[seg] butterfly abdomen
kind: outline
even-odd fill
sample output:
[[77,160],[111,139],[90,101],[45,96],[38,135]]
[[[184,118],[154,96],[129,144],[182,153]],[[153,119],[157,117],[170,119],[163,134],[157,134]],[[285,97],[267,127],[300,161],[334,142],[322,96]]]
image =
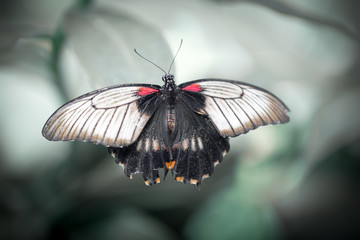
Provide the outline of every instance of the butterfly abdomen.
[[175,110],[173,105],[170,105],[167,110],[167,124],[169,132],[169,135],[171,135],[175,126],[175,116],[176,118],[175,113],[176,115]]

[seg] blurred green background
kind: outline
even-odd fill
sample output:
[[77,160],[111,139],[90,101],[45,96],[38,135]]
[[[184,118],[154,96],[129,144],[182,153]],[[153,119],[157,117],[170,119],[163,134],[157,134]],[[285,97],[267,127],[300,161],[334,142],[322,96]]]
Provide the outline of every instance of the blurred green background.
[[[316,1],[308,0],[242,0],[188,0],[184,1],[164,0],[93,0],[8,0],[1,2],[0,19],[0,239],[270,239],[360,239],[360,116],[359,1],[341,0]],[[208,77],[240,80],[266,88],[282,99],[290,108],[291,122],[285,125],[264,127],[231,140],[231,150],[209,179],[204,181],[200,193],[193,185],[177,183],[169,177],[157,185],[147,188],[139,175],[133,181],[125,177],[122,168],[116,165],[104,147],[83,143],[48,142],[41,135],[42,126],[50,115],[64,102],[94,89],[120,83],[152,83],[161,85],[161,71],[134,54],[133,48],[167,70],[181,39],[185,39],[173,69],[177,83]]]

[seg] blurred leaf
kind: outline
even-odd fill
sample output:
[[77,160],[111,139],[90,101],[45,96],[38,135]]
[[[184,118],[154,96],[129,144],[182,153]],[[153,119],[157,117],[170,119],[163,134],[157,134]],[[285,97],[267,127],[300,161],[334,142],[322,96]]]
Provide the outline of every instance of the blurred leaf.
[[301,177],[303,167],[296,162],[288,162],[288,156],[276,156],[275,154],[274,159],[263,162],[260,165],[244,164],[239,165],[241,170],[238,174],[238,180],[232,187],[213,196],[199,209],[187,223],[186,228],[186,235],[191,239],[281,239],[283,232],[279,220],[275,211],[274,204],[299,181],[299,177]]
[[0,108],[3,109],[2,116],[7,116],[0,119],[0,128],[1,132],[0,141],[3,151],[2,163],[6,165],[7,170],[20,174],[30,173],[36,170],[42,169],[59,162],[67,151],[69,146],[63,145],[54,145],[44,139],[41,134],[42,127],[50,113],[60,104],[59,95],[52,87],[50,80],[51,74],[47,67],[47,62],[49,58],[49,43],[46,39],[31,38],[23,40],[17,44],[18,53],[11,53],[14,58],[11,62],[3,63],[0,69]]
[[[173,56],[160,32],[148,25],[130,15],[108,9],[102,9],[96,8],[88,11],[76,10],[71,11],[65,16],[64,23],[64,29],[66,36],[67,49],[62,61],[62,68],[67,74],[66,82],[68,91],[73,92],[72,97],[84,92],[84,83],[88,85],[86,90],[90,90],[111,85],[126,83],[154,83],[161,84],[161,77],[163,73],[158,69],[135,54],[133,50],[135,47],[144,56],[160,66],[167,70]],[[77,77],[82,75],[82,80]],[[80,75],[75,72],[80,71]]]
[[316,161],[352,142],[360,136],[360,112],[356,110],[360,101],[360,88],[342,89],[340,88],[335,90],[328,96],[323,96],[324,99],[328,99],[324,103],[318,110],[317,114],[315,115],[310,134],[307,151],[307,157],[309,161]]
[[297,188],[278,205],[278,211],[282,219],[282,224],[285,226],[286,236],[290,239],[359,239],[360,235],[360,231],[357,220],[360,215],[360,173],[360,140],[358,139],[329,155],[312,166],[298,188]]
[[16,28],[20,29],[25,27],[26,28],[35,28],[43,34],[47,35],[52,33],[53,29],[57,26],[58,22],[62,19],[64,11],[65,11],[74,4],[77,0],[30,0],[32,1],[24,0],[1,0],[0,17],[0,25],[4,23],[11,25],[13,25],[13,30],[17,32]]
[[177,239],[176,235],[164,224],[142,211],[132,208],[120,207],[109,209],[111,211],[105,212],[97,211],[96,206],[86,204],[57,223],[50,236],[51,239],[62,239],[62,236],[68,239],[105,239],[109,240],[116,239],[161,239]]
[[270,206],[264,205],[260,202],[263,200],[256,201],[253,195],[249,196],[248,192],[232,188],[227,191],[220,192],[217,196],[214,197],[187,223],[186,234],[189,239],[209,239],[207,240],[216,239],[279,239],[279,231],[274,213]]
[[270,8],[276,11],[293,17],[297,17],[302,19],[307,20],[320,25],[331,27],[339,31],[343,32],[343,33],[357,41],[359,40],[359,34],[347,25],[341,22],[331,18],[331,16],[324,17],[299,8],[294,2],[287,0],[215,0],[222,2],[248,2],[262,5]]

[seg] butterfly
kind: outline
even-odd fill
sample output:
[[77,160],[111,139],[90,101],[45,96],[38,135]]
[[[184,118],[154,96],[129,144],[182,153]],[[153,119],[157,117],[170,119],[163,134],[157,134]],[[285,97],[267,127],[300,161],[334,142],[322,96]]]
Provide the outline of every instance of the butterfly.
[[166,175],[169,170],[173,173],[174,179],[179,182],[195,184],[199,189],[201,182],[212,174],[216,165],[222,162],[223,158],[230,148],[229,138],[238,136],[264,125],[284,123],[289,122],[288,108],[281,100],[267,90],[245,83],[236,81],[219,79],[200,79],[176,85],[174,79],[174,75],[165,72],[162,78],[165,85],[161,86],[150,84],[126,84],[108,87],[87,93],[66,103],[53,113],[43,127],[42,134],[46,139],[53,141],[80,141],[89,142],[106,146],[116,162],[124,168],[125,175],[132,179],[134,174],[141,173],[146,185],[152,185],[160,182],[159,170],[164,169]]

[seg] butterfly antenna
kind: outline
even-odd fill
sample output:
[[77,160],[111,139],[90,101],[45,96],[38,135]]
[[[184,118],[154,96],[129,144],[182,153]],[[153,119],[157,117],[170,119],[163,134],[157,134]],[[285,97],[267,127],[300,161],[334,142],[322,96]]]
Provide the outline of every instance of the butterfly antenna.
[[169,74],[175,60],[181,48],[183,41],[183,40],[182,38],[178,49],[171,63],[167,73]]
[[158,68],[162,71],[163,71],[165,75],[167,74],[166,71],[156,64],[143,56],[134,48],[135,53],[145,60],[152,64]]

